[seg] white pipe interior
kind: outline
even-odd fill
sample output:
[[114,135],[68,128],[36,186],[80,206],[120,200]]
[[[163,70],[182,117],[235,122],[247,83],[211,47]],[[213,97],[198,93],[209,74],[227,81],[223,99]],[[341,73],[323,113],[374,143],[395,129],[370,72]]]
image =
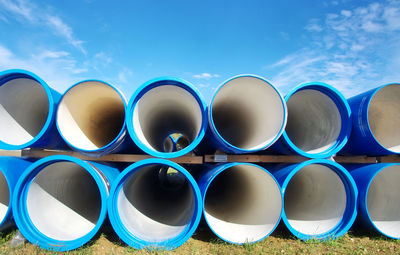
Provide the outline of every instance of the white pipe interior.
[[80,166],[72,162],[63,161],[51,164],[42,169],[34,178],[28,189],[27,196],[27,209],[29,217],[34,225],[40,232],[48,237],[58,240],[66,241],[75,240],[89,233],[95,226],[98,220],[102,206],[99,188],[90,173]]
[[[175,182],[175,175],[171,175],[171,180],[166,179],[162,168],[167,167],[159,164],[153,164],[141,168],[132,173],[124,183],[118,194],[118,202],[117,206],[119,216],[123,224],[130,233],[144,241],[151,242],[159,242],[166,241],[175,237],[182,233],[190,224],[192,217],[194,217],[195,203],[195,196],[192,188],[188,181],[184,177],[180,182]],[[184,175],[178,173],[176,177],[180,178]]]
[[95,150],[104,147],[113,141],[121,131],[123,127],[125,115],[125,107],[123,99],[117,91],[110,86],[104,83],[96,81],[88,81],[79,84],[67,91],[59,105],[57,117],[57,121],[59,129],[64,138],[71,144],[79,149],[90,150]]
[[279,187],[274,179],[266,172],[258,167],[251,165],[237,165],[223,171],[216,177],[210,185],[207,191],[204,203],[204,207],[205,217],[210,227],[217,235],[230,242],[239,243],[255,242],[261,239],[270,233],[279,222],[282,209],[282,197]]
[[194,96],[186,90],[180,87],[166,84],[154,88],[146,92],[138,101],[134,109],[133,118],[133,126],[138,138],[144,145],[153,150],[157,151],[164,152],[164,140],[170,135],[176,133],[180,133],[186,136],[191,143],[197,138],[200,132],[202,124],[202,109]]
[[373,223],[381,232],[391,237],[400,238],[400,187],[399,183],[400,177],[400,165],[394,165],[385,168],[376,175],[372,181],[367,192],[367,209]]
[[288,120],[286,128],[286,132],[290,140],[300,149],[308,153],[320,153],[325,151],[334,145],[340,133],[342,125],[340,113],[337,106],[331,98],[325,94],[319,91],[311,89],[305,89],[296,92],[291,96],[287,102],[288,112]]
[[0,170],[0,222],[2,222],[7,212],[9,207],[10,197],[9,188],[8,183],[3,173]]
[[260,79],[253,77],[238,77],[226,83],[216,94],[212,106],[212,116],[214,124],[219,134],[229,143],[241,149],[253,150],[262,149],[274,140],[279,133],[285,122],[284,110],[284,106],[280,96],[276,90],[268,83]]
[[345,212],[347,199],[345,187],[341,179],[333,170],[326,166],[319,164],[311,164],[304,167],[295,174],[289,182],[284,195],[284,203],[285,213],[289,223],[293,229],[301,233],[309,235],[315,235],[327,233],[335,227],[341,220]]
[[368,121],[372,132],[375,138],[386,148],[396,153],[400,153],[400,84],[393,84],[384,87],[377,91],[371,100],[369,105],[368,114]]
[[26,78],[18,78],[8,81],[0,86],[0,140],[8,144],[15,145],[22,145],[32,140],[42,129],[46,122],[49,111],[49,103],[47,93],[40,83],[34,80]]

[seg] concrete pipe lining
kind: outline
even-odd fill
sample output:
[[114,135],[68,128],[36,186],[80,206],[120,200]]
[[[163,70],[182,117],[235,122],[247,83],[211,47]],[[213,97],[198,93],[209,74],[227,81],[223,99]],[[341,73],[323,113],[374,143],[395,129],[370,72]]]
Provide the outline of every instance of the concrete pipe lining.
[[6,178],[2,171],[0,169],[0,223],[3,222],[4,219],[8,211],[10,204],[10,188],[9,186]]
[[[12,74],[6,74],[0,78],[0,106],[0,141],[13,146],[20,146],[28,143],[34,139],[41,131],[44,127],[49,117],[50,107],[49,96],[46,91],[43,84],[27,74]],[[12,78],[13,75],[17,78]]]
[[215,131],[228,145],[234,149],[245,151],[255,151],[264,149],[273,143],[281,134],[286,124],[286,104],[275,87],[260,77],[252,76],[239,76],[231,79],[224,83],[215,93],[210,106],[210,125]]
[[400,165],[391,165],[380,170],[373,178],[367,190],[367,206],[368,214],[373,225],[383,234],[392,238],[400,238],[400,188],[399,184],[400,176]]
[[284,208],[286,217],[288,222],[293,229],[298,232],[305,235],[321,235],[333,230],[342,220],[346,209],[347,199],[345,186],[339,175],[329,167],[321,164],[310,164],[300,169],[290,180],[286,188],[284,196]]
[[400,153],[400,84],[390,84],[379,89],[373,96],[369,103],[368,112],[368,123],[372,133],[376,140],[386,149],[395,153]]
[[57,126],[62,136],[67,143],[78,150],[89,151],[94,151],[102,149],[109,145],[114,141],[119,138],[124,129],[125,113],[125,101],[123,97],[115,88],[108,84],[100,81],[84,81],[73,86],[67,90],[62,99],[59,106],[57,116]]
[[99,189],[93,177],[82,167],[72,162],[60,161],[49,165],[43,168],[33,179],[27,191],[27,199],[26,204],[28,215],[34,226],[44,235],[50,238],[62,241],[69,241],[78,239],[88,234],[95,226],[99,218],[102,205]]
[[111,223],[116,232],[124,242],[133,247],[138,249],[147,248],[160,248],[169,250],[177,247],[184,243],[194,232],[200,220],[201,214],[201,196],[195,181],[185,169],[178,165],[169,161],[160,159],[148,159],[133,164],[123,171],[111,190],[108,208]]
[[288,113],[288,120],[286,128],[286,133],[288,137],[293,143],[296,146],[307,153],[312,154],[324,152],[333,146],[337,142],[342,126],[341,114],[340,113],[337,104],[328,96],[324,93],[320,91],[312,89],[304,89],[298,91],[291,95],[287,101]]
[[228,242],[241,244],[259,241],[269,235],[275,228],[279,222],[282,210],[282,195],[279,186],[273,176],[264,169],[258,166],[250,164],[237,164],[226,168],[213,179],[209,185],[204,196],[204,216],[209,226],[216,235]]

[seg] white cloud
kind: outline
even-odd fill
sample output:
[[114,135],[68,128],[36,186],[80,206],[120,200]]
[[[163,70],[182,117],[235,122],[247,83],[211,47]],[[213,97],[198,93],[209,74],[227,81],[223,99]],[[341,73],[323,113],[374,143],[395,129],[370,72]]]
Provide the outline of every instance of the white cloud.
[[346,17],[350,17],[352,14],[352,12],[348,10],[343,10],[341,11],[341,15],[342,15]]
[[319,21],[318,19],[313,19],[311,20],[310,20],[308,25],[305,26],[305,29],[311,32],[321,32],[322,30],[322,28],[319,24],[318,25]]
[[208,73],[204,72],[206,73],[197,74],[193,75],[194,78],[201,79],[205,79],[207,80],[213,78],[218,78],[219,76],[218,74],[214,74]]

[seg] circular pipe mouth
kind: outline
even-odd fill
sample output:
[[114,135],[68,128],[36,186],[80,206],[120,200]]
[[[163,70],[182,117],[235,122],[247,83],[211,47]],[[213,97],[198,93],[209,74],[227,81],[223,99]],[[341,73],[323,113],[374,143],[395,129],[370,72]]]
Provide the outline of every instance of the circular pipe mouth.
[[[145,152],[156,157],[169,158],[181,156],[193,150],[200,142],[204,135],[206,126],[206,106],[199,93],[194,87],[185,81],[177,78],[164,77],[152,80],[144,84],[135,94],[132,98],[128,107],[129,113],[127,117],[127,121],[128,130],[134,142]],[[183,149],[170,151],[165,150],[164,142],[169,136],[180,133],[186,138],[187,143],[182,143]]]
[[308,83],[299,86],[286,96],[288,112],[288,119],[286,129],[283,135],[285,140],[294,151],[306,157],[319,158],[329,157],[341,149],[346,143],[351,131],[350,107],[342,95],[335,88],[323,83]]
[[57,114],[57,127],[64,140],[72,147],[79,150],[91,152],[95,152],[103,150],[115,143],[124,134],[125,120],[125,101],[121,93],[114,87],[104,82],[93,80],[87,80],[74,85],[65,92],[60,102]]
[[10,206],[10,188],[9,186],[6,178],[2,171],[0,169],[0,227],[4,221]]
[[350,227],[354,221],[356,213],[356,201],[357,193],[354,182],[351,177],[341,166],[327,162],[323,164],[315,162],[306,162],[295,168],[287,178],[282,188],[284,191],[284,211],[283,220],[290,231],[299,238],[305,240],[315,238],[320,239],[331,238],[335,238],[344,234]]
[[281,136],[286,124],[286,106],[285,102],[277,89],[263,78],[252,75],[242,75],[231,78],[220,86],[214,95],[209,108],[209,119],[211,128],[215,135],[228,149],[238,153],[250,152],[265,149],[274,143]]
[[195,181],[185,169],[175,163],[160,159],[150,159],[141,161],[130,166],[123,172],[113,186],[110,194],[109,205],[109,216],[114,229],[123,241],[132,247],[140,249],[145,248],[161,248],[169,250],[177,247],[184,243],[193,233],[197,227],[201,216],[201,196],[199,190]]
[[213,232],[219,237],[227,242],[240,244],[260,241],[273,232],[280,220],[282,209],[282,196],[279,185],[271,174],[263,168],[252,164],[238,163],[226,164],[209,182],[203,195],[204,201],[204,205],[203,210],[206,221]]
[[34,74],[24,70],[8,70],[0,73],[0,147],[3,149],[22,149],[30,146],[36,142],[43,134],[47,129],[52,119],[54,109],[53,100],[50,89],[46,83]]
[[21,233],[32,243],[37,244],[43,248],[51,250],[64,251],[75,249],[89,241],[96,233],[102,224],[106,215],[106,208],[107,192],[104,181],[95,168],[84,161],[67,156],[50,156],[34,163],[23,173],[16,186],[13,202],[14,218]]
[[375,92],[370,101],[368,107],[368,125],[374,137],[381,146],[393,153],[400,153],[400,84],[389,84],[380,88]]
[[400,239],[400,189],[398,182],[400,179],[400,164],[395,164],[381,169],[371,180],[368,186],[366,200],[367,212],[369,219],[377,230],[383,234],[391,238]]

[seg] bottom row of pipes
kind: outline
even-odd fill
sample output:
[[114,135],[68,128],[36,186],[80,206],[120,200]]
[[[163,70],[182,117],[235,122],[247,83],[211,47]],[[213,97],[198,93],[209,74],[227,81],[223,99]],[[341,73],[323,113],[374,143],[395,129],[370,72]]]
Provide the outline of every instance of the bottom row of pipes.
[[316,159],[296,164],[282,165],[272,164],[258,165],[247,163],[229,163],[218,165],[191,166],[189,171],[177,164],[163,159],[147,159],[130,165],[121,172],[111,165],[85,161],[69,156],[50,156],[34,162],[25,159],[9,157],[0,157],[0,225],[3,229],[9,226],[13,218],[19,230],[28,241],[48,250],[65,251],[80,247],[94,237],[108,215],[113,229],[124,242],[137,249],[173,249],[181,245],[191,237],[198,225],[202,215],[212,231],[226,242],[241,244],[260,241],[271,234],[281,220],[292,234],[303,240],[336,238],[346,233],[353,224],[357,215],[361,223],[390,238],[400,238],[400,164],[390,163],[340,165],[330,160]]

